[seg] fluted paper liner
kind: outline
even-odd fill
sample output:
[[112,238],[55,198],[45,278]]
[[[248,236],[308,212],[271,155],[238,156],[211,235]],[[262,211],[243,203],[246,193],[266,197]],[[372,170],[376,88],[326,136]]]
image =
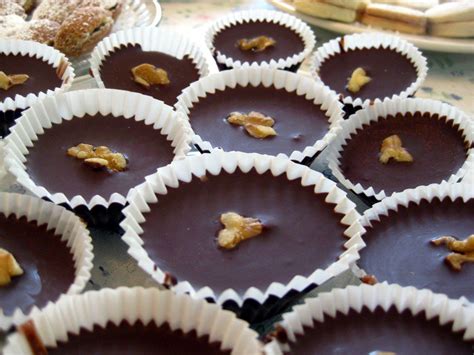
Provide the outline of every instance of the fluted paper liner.
[[305,335],[305,327],[312,328],[316,322],[323,322],[326,317],[334,318],[338,312],[346,315],[352,310],[360,313],[364,308],[373,311],[379,306],[386,311],[393,307],[400,313],[408,310],[414,315],[422,312],[426,315],[426,319],[438,318],[440,326],[453,321],[452,332],[464,331],[463,337],[465,341],[474,341],[474,309],[464,306],[462,302],[449,299],[446,295],[434,293],[428,290],[419,290],[413,287],[402,287],[396,284],[392,285],[383,283],[372,286],[364,284],[357,286],[349,286],[344,289],[335,289],[330,292],[320,294],[315,298],[307,298],[303,304],[295,306],[292,311],[283,315],[283,320],[278,324],[286,331],[289,341],[287,345],[274,340],[266,345],[264,353],[270,355],[283,354],[291,349],[291,344],[297,341],[297,336]]
[[[195,103],[218,91],[222,91],[228,88],[254,86],[273,87],[277,89],[284,89],[288,92],[294,92],[317,105],[321,105],[321,109],[327,118],[329,126],[326,134],[311,146],[306,147],[301,151],[294,151],[289,154],[290,159],[302,162],[305,157],[310,158],[325,148],[336,136],[340,130],[343,117],[342,105],[338,100],[336,93],[321,85],[315,83],[311,78],[291,72],[257,67],[228,70],[203,78],[193,83],[182,92],[175,107],[177,111],[185,114],[192,127],[192,121],[189,117],[190,112]],[[193,132],[193,143],[201,149],[210,151],[220,149],[219,147],[213,147],[212,142],[203,140],[197,133]]]
[[[420,51],[412,44],[401,38],[396,36],[376,32],[374,33],[363,33],[348,35],[331,40],[322,45],[315,53],[311,61],[311,74],[317,82],[330,87],[331,83],[324,83],[319,76],[319,70],[323,62],[329,58],[341,53],[341,42],[345,51],[376,48],[391,49],[407,57],[410,62],[415,66],[417,73],[417,77],[416,81],[410,84],[411,85],[401,92],[393,94],[390,98],[406,98],[412,96],[422,85],[427,75],[428,70],[427,61]],[[387,97],[376,98],[375,100],[355,98],[349,95],[349,91],[342,93],[337,93],[343,95],[342,100],[344,104],[350,104],[355,107],[359,106],[366,107],[376,102],[386,99]]]
[[[249,328],[248,323],[237,318],[233,313],[221,309],[217,305],[208,303],[202,300],[196,300],[186,295],[176,295],[170,291],[162,291],[151,288],[146,289],[141,287],[129,288],[121,287],[117,289],[105,289],[98,291],[91,291],[82,295],[68,296],[63,297],[55,304],[50,304],[41,311],[35,311],[31,317],[39,337],[45,346],[51,348],[57,348],[59,342],[67,342],[69,334],[77,335],[83,329],[91,331],[95,325],[105,328],[108,322],[118,325],[124,320],[133,325],[140,320],[144,325],[154,322],[158,327],[167,323],[173,331],[179,329],[186,333],[195,330],[198,337],[208,335],[210,342],[220,342],[221,350],[229,351],[233,354],[261,354],[262,344],[257,340],[258,334]],[[20,333],[14,333],[7,340],[7,345],[4,350],[4,354],[33,354],[25,337]]]
[[[271,295],[281,298],[291,290],[301,291],[312,285],[319,285],[349,269],[352,264],[359,258],[358,250],[362,247],[360,236],[361,228],[355,206],[337,186],[334,182],[326,178],[321,174],[302,165],[292,162],[283,154],[276,157],[265,155],[234,152],[230,153],[216,152],[210,154],[188,157],[159,169],[157,173],[148,177],[146,182],[135,189],[130,196],[129,205],[123,211],[125,218],[121,224],[124,231],[123,239],[128,245],[128,253],[137,260],[140,267],[154,278],[159,283],[164,284],[166,279],[165,271],[161,270],[152,260],[146,251],[147,245],[140,237],[143,231],[140,225],[146,220],[145,212],[149,212],[151,204],[159,203],[158,195],[163,195],[167,193],[167,187],[177,188],[181,182],[189,182],[193,178],[197,178],[206,174],[217,175],[222,171],[232,174],[238,169],[245,173],[254,170],[259,174],[270,172],[275,176],[286,174],[289,180],[301,180],[302,186],[314,186],[315,194],[327,193],[326,202],[335,204],[334,211],[344,215],[340,222],[348,227],[344,233],[348,240],[344,244],[345,250],[334,263],[325,269],[321,269],[316,265],[313,273],[307,277],[296,274],[288,284],[273,282],[266,290],[261,290],[254,287],[249,288],[244,294],[239,294],[234,290],[230,288],[219,294],[215,294],[211,286],[205,286],[199,289],[195,289],[192,284],[183,279],[172,289],[180,294],[188,293],[197,298],[213,300],[222,305],[227,301],[233,301],[240,306],[248,299],[253,299],[262,304]],[[202,280],[205,284],[205,275]]]
[[[364,129],[364,126],[368,125],[373,122],[377,122],[384,119],[389,115],[404,114],[409,113],[414,114],[415,112],[428,113],[439,116],[438,118],[446,117],[447,124],[459,125],[459,130],[462,134],[466,143],[469,148],[467,152],[466,160],[459,170],[446,177],[445,181],[452,183],[456,183],[465,175],[474,170],[474,148],[472,148],[474,141],[474,121],[463,112],[454,107],[439,101],[427,99],[404,99],[398,98],[393,100],[387,99],[382,102],[377,102],[373,105],[357,112],[342,124],[342,131],[328,148],[328,165],[331,170],[333,175],[347,188],[358,194],[362,194],[375,197],[378,201],[388,196],[384,190],[376,190],[371,186],[363,186],[360,182],[348,180],[341,169],[340,164],[340,158],[345,147],[351,139],[351,135],[355,135],[358,130]],[[441,181],[435,183],[441,183]]]
[[[106,87],[100,76],[100,68],[110,54],[124,45],[131,44],[139,44],[143,51],[156,51],[164,53],[180,59],[187,55],[190,57],[198,70],[201,77],[218,72],[217,65],[208,50],[198,45],[198,44],[176,32],[166,29],[161,29],[153,27],[140,27],[114,33],[98,43],[91,55],[90,62],[90,68],[94,77],[100,88]],[[125,67],[123,71],[128,71]]]
[[90,209],[97,205],[101,205],[107,207],[113,203],[125,205],[127,197],[118,192],[108,196],[95,195],[88,201],[82,195],[68,196],[61,192],[48,191],[45,187],[37,185],[27,172],[25,163],[28,158],[28,151],[46,130],[63,121],[82,117],[87,114],[92,115],[99,113],[104,116],[110,114],[121,119],[133,119],[137,121],[142,121],[152,129],[159,130],[161,134],[165,136],[174,150],[175,159],[181,159],[190,149],[190,130],[188,122],[162,102],[141,94],[118,90],[106,89],[91,89],[71,92],[53,97],[47,98],[35,104],[18,119],[10,134],[5,140],[5,147],[6,155],[5,159],[6,169],[15,176],[18,182],[30,192],[41,198],[46,197],[57,204],[67,203],[72,209],[81,205],[85,205]]
[[217,62],[231,68],[237,68],[253,66],[258,66],[282,69],[286,69],[302,63],[312,52],[316,43],[316,39],[314,33],[308,25],[296,17],[282,12],[269,10],[246,10],[248,11],[233,12],[226,16],[220,18],[208,27],[206,31],[204,39],[207,46],[213,54],[216,50],[213,45],[213,41],[216,34],[226,28],[238,24],[254,22],[263,22],[279,24],[283,26],[291,29],[299,35],[303,41],[304,45],[304,50],[289,57],[272,59],[270,62],[265,61],[261,62],[242,62],[226,56],[226,55],[217,51],[215,55]]
[[[54,95],[68,90],[72,84],[75,76],[73,68],[68,59],[64,54],[49,46],[37,42],[29,41],[6,39],[0,39],[0,53],[8,55],[20,55],[24,56],[35,57],[47,63],[56,69],[56,74],[62,79],[62,86],[46,90],[48,91],[33,92],[25,96],[16,94],[15,97],[9,97],[0,102],[0,112],[4,112],[19,109],[25,109],[29,107],[34,103],[40,99]],[[6,73],[9,74],[20,74],[18,73]]]
[[[74,281],[65,294],[71,295],[80,293],[84,288],[91,275],[92,263],[93,258],[91,238],[85,224],[76,216],[64,208],[31,196],[22,195],[10,193],[0,193],[0,212],[6,216],[14,215],[18,218],[25,217],[30,222],[36,221],[39,226],[46,225],[48,230],[54,230],[56,236],[66,243],[71,253],[71,257],[74,261],[75,271],[75,277]],[[11,316],[4,315],[0,307],[0,330],[6,331],[13,325],[17,325],[24,321],[30,313],[39,310],[35,305],[32,310],[26,314],[18,307]]]

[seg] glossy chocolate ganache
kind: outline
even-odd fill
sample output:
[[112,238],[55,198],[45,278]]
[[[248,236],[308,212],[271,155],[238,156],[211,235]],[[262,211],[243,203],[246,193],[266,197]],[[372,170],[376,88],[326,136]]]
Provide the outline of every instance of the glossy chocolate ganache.
[[[112,115],[102,116],[98,114],[93,116],[86,116],[55,124],[44,132],[29,150],[26,163],[27,171],[31,178],[37,185],[45,187],[50,193],[63,193],[70,198],[81,194],[86,200],[98,195],[108,199],[111,194],[118,193],[126,196],[129,189],[143,182],[146,176],[155,172],[158,167],[166,165],[173,160],[173,148],[170,141],[151,125],[147,125],[142,121],[136,121],[132,118],[114,117]],[[124,155],[128,163],[125,171],[111,171],[107,169],[95,169],[85,164],[83,160],[75,158],[67,154],[69,148],[81,143],[85,143],[95,146],[105,146],[114,152],[118,152]]]
[[[200,179],[195,177],[188,183],[181,182],[179,188],[169,188],[167,195],[158,195],[159,203],[150,205],[151,211],[144,215],[146,220],[142,225],[144,246],[150,257],[162,270],[170,273],[180,281],[189,281],[196,290],[205,286],[210,286],[217,295],[230,287],[242,295],[251,286],[264,290],[273,282],[287,283],[296,275],[310,276],[318,267],[324,269],[337,260],[339,255],[345,250],[343,245],[347,240],[343,233],[347,227],[341,223],[342,215],[334,211],[335,205],[325,202],[326,194],[314,194],[314,186],[303,187],[300,180],[289,181],[285,174],[275,177],[270,173],[259,175],[253,170],[246,174],[238,171],[232,174],[221,172],[218,176],[208,175]],[[218,245],[217,237],[222,229],[221,215],[232,211],[243,217],[258,219],[263,226],[261,234],[243,241],[232,249],[225,249]]]
[[[198,80],[200,76],[197,66],[189,56],[185,56],[181,59],[172,56],[158,51],[143,51],[139,44],[134,45],[130,44],[116,49],[106,56],[100,68],[100,76],[106,88],[111,88],[137,92],[151,96],[162,101],[171,106],[175,104],[177,98],[183,89],[193,82]],[[134,81],[131,69],[143,63],[151,64],[166,71],[169,79],[169,84],[163,85],[154,85],[149,88],[143,86]]]
[[29,78],[22,84],[12,86],[7,90],[0,89],[0,102],[10,98],[14,99],[16,95],[26,96],[31,93],[36,94],[40,92],[46,92],[62,85],[62,81],[55,68],[51,65],[39,58],[20,55],[16,55],[10,54],[8,55],[0,53],[0,70],[8,76],[18,74],[26,74]]
[[296,343],[290,343],[291,350],[289,354],[301,355],[320,354],[352,354],[356,355],[395,354],[413,355],[426,354],[472,354],[474,343],[463,341],[463,332],[452,332],[453,323],[441,325],[438,316],[428,320],[424,312],[414,315],[408,310],[400,314],[393,306],[388,312],[378,307],[372,312],[366,308],[362,309],[361,313],[351,310],[345,315],[337,312],[336,317],[326,315],[323,322],[314,321],[314,328],[305,328],[305,335],[297,337]]

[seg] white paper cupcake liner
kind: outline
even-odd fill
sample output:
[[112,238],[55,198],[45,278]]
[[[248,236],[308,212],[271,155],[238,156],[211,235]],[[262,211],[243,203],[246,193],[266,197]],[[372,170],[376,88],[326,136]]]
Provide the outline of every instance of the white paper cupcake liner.
[[[6,216],[14,215],[18,218],[25,217],[30,222],[36,221],[39,226],[46,225],[48,230],[54,230],[55,234],[63,241],[66,241],[67,245],[71,252],[75,268],[75,279],[65,294],[71,295],[81,293],[90,278],[91,274],[93,256],[91,239],[89,233],[84,223],[75,215],[62,207],[41,200],[30,196],[8,193],[0,193],[0,212]],[[4,315],[0,307],[0,330],[6,331],[13,325],[17,325],[26,320],[27,316],[19,307],[11,316]],[[39,310],[35,305],[29,313]]]
[[[330,87],[330,83],[324,83],[319,76],[319,70],[323,62],[329,58],[339,54],[342,50],[347,51],[362,49],[378,48],[391,49],[407,57],[416,68],[417,74],[417,80],[404,90],[402,92],[393,94],[390,98],[406,98],[412,96],[420,88],[426,77],[428,71],[427,60],[418,49],[414,45],[399,37],[376,32],[374,33],[363,33],[348,35],[331,40],[319,47],[312,58],[310,72],[316,81]],[[339,93],[344,104],[349,104],[355,106],[367,107],[376,102],[386,99],[388,97],[378,98],[374,100],[366,99],[354,98],[346,93]],[[343,43],[343,49],[341,49],[341,43]]]
[[108,55],[124,45],[131,44],[140,44],[143,51],[156,51],[164,53],[180,59],[187,55],[190,57],[198,70],[201,77],[218,72],[217,66],[209,51],[186,37],[176,32],[170,30],[153,27],[141,27],[115,33],[104,39],[97,45],[91,55],[90,62],[90,67],[92,74],[100,88],[105,88],[105,85],[100,76],[100,68]]
[[19,55],[33,57],[33,56],[47,63],[56,69],[56,73],[62,79],[62,86],[49,89],[45,92],[42,91],[28,94],[27,96],[17,95],[8,98],[0,102],[0,112],[4,112],[19,109],[25,109],[29,107],[39,99],[57,94],[68,90],[72,84],[75,76],[73,68],[68,59],[64,54],[49,46],[31,41],[4,39],[0,39],[0,53],[10,55]]
[[398,285],[379,284],[372,286],[363,284],[359,286],[349,286],[344,289],[335,289],[330,292],[320,294],[317,298],[307,298],[304,304],[298,305],[290,312],[283,315],[283,319],[279,324],[286,334],[289,340],[288,344],[280,343],[275,339],[266,345],[264,353],[268,355],[282,354],[290,350],[292,344],[297,340],[297,336],[305,335],[305,327],[312,328],[316,322],[323,322],[326,317],[334,318],[338,312],[346,315],[352,310],[360,313],[364,309],[374,311],[378,306],[387,311],[394,306],[400,314],[408,310],[414,315],[423,312],[428,320],[435,317],[439,319],[440,326],[453,321],[452,332],[458,332],[462,330],[464,341],[474,341],[474,309],[465,306],[459,301],[449,299],[446,295],[434,293],[428,290],[421,290],[411,287],[402,287]]
[[465,175],[474,170],[474,148],[472,148],[474,141],[474,121],[463,112],[452,106],[438,101],[427,99],[404,99],[398,98],[392,100],[388,99],[376,102],[371,106],[358,111],[348,120],[343,123],[341,132],[328,148],[328,165],[333,175],[347,188],[358,194],[362,194],[375,197],[378,201],[388,196],[384,190],[376,190],[370,186],[363,186],[358,182],[348,180],[341,169],[340,164],[340,160],[344,148],[356,132],[372,122],[376,122],[390,115],[420,112],[424,113],[437,114],[439,118],[446,117],[447,122],[459,125],[459,129],[462,133],[465,141],[470,148],[468,150],[466,160],[460,169],[444,179],[451,183],[456,183]]
[[[288,68],[302,63],[312,52],[316,43],[316,39],[314,33],[308,25],[294,16],[279,11],[263,10],[250,10],[246,11],[234,12],[226,16],[220,18],[208,27],[206,31],[204,39],[207,46],[210,50],[215,55],[217,62],[231,68],[237,68],[253,66],[258,66],[282,69]],[[279,24],[283,26],[291,29],[295,32],[302,38],[304,45],[304,50],[289,57],[285,58],[277,58],[273,59],[269,62],[265,61],[261,62],[242,62],[226,56],[226,55],[217,51],[213,45],[213,41],[216,34],[226,28],[234,25],[251,22],[263,22]]]
[[181,182],[189,182],[193,177],[199,177],[206,174],[217,175],[222,171],[233,173],[238,169],[245,173],[253,169],[260,174],[270,172],[275,176],[286,174],[289,180],[301,180],[302,186],[313,186],[316,194],[327,193],[326,202],[336,204],[335,211],[344,215],[340,222],[348,227],[344,233],[348,240],[344,244],[345,250],[334,263],[325,269],[315,267],[315,271],[307,277],[296,274],[288,284],[273,282],[266,290],[260,290],[254,287],[249,288],[243,295],[230,288],[219,294],[214,293],[211,286],[205,286],[199,289],[195,289],[192,284],[184,280],[171,288],[179,294],[188,293],[197,298],[206,299],[211,299],[222,305],[227,301],[233,301],[241,307],[246,299],[253,299],[262,305],[271,295],[281,298],[294,289],[299,292],[312,285],[319,285],[349,269],[352,264],[359,258],[358,250],[362,247],[360,237],[361,227],[358,221],[358,215],[355,206],[335,184],[321,174],[302,165],[291,162],[284,154],[276,157],[265,155],[234,152],[230,153],[214,152],[214,153],[191,157],[178,161],[159,169],[155,175],[147,177],[147,181],[135,189],[130,196],[129,205],[123,211],[125,218],[120,225],[125,232],[122,238],[129,246],[128,253],[138,261],[139,266],[161,284],[166,284],[167,278],[166,273],[157,266],[148,255],[144,242],[139,236],[144,232],[140,226],[146,219],[144,214],[150,210],[150,204],[159,203],[158,195],[163,195],[167,193],[167,187],[177,188]]
[[[172,330],[181,330],[185,333],[195,330],[198,337],[208,335],[210,342],[221,342],[221,350],[229,351],[233,354],[261,354],[262,344],[257,340],[258,334],[249,328],[248,323],[239,319],[231,312],[222,310],[217,305],[194,299],[186,295],[176,295],[169,291],[161,291],[157,289],[133,288],[121,287],[117,289],[105,289],[98,291],[91,291],[82,295],[64,296],[55,304],[50,304],[42,310],[33,312],[31,319],[37,334],[43,345],[49,348],[57,348],[59,342],[67,342],[69,334],[78,335],[82,329],[91,331],[96,326],[105,327],[109,321],[117,326],[123,321],[133,324],[139,321],[146,325],[152,322],[158,327],[164,324],[168,324]],[[3,353],[7,355],[14,354],[33,354],[26,338],[20,331],[9,336]]]
[[96,195],[87,201],[82,195],[67,196],[61,192],[52,192],[34,182],[27,172],[25,163],[28,158],[28,151],[48,128],[65,120],[70,120],[87,114],[92,115],[99,113],[103,115],[111,114],[116,117],[142,121],[165,136],[174,150],[175,159],[182,159],[190,149],[190,128],[188,122],[179,115],[170,107],[152,97],[126,91],[106,89],[91,89],[71,92],[53,97],[47,98],[35,104],[18,119],[10,134],[5,140],[5,147],[6,155],[5,159],[6,169],[15,176],[18,182],[30,192],[41,198],[45,197],[57,204],[66,204],[73,208],[84,204],[90,209],[97,205],[108,206],[114,203],[125,205],[127,197],[118,192],[108,196],[102,196]]
[[[175,106],[177,111],[185,114],[192,127],[192,121],[189,117],[190,112],[195,103],[218,91],[239,86],[245,87],[250,86],[256,87],[260,85],[267,87],[272,86],[277,89],[284,89],[289,92],[294,92],[312,102],[316,105],[320,105],[328,120],[329,128],[326,134],[311,146],[306,147],[301,151],[293,151],[289,156],[291,160],[303,161],[305,157],[311,158],[317,153],[323,150],[336,136],[341,129],[341,124],[343,120],[343,105],[339,102],[336,93],[321,85],[315,84],[311,78],[286,71],[257,67],[228,70],[203,78],[191,84],[188,88],[184,89]],[[221,147],[213,147],[211,142],[203,140],[197,133],[193,132],[193,143],[201,149],[206,151],[221,150]]]

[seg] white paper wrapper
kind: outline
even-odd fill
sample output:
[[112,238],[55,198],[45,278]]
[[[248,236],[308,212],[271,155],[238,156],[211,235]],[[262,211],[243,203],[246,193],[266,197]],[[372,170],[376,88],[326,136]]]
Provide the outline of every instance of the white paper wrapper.
[[[336,178],[347,188],[352,190],[356,193],[374,197],[379,200],[388,197],[384,190],[376,190],[370,186],[362,186],[359,182],[346,179],[343,172],[340,167],[340,159],[345,146],[357,130],[363,129],[363,126],[380,120],[390,115],[420,112],[425,113],[438,114],[439,118],[446,117],[447,121],[459,126],[459,130],[461,131],[468,146],[472,146],[474,142],[474,121],[463,112],[454,107],[439,101],[424,99],[404,99],[398,98],[392,100],[388,99],[374,103],[373,105],[357,112],[348,120],[343,123],[342,127],[342,131],[328,148],[328,152],[329,167]],[[467,153],[467,157],[462,167],[457,171],[446,177],[445,181],[452,183],[456,183],[465,175],[469,172],[474,170],[474,149],[470,148]]]
[[180,59],[187,55],[191,58],[199,71],[201,77],[218,72],[218,68],[212,56],[207,49],[202,47],[178,33],[165,29],[161,29],[154,27],[141,27],[115,33],[99,42],[91,55],[90,62],[90,68],[95,79],[100,88],[104,88],[105,85],[100,76],[100,67],[108,55],[124,45],[131,44],[139,44],[143,51],[156,51],[164,53]]
[[[237,68],[253,66],[259,66],[283,69],[287,69],[291,67],[302,63],[313,51],[316,41],[314,33],[308,25],[294,16],[279,11],[263,10],[247,10],[249,11],[234,12],[224,17],[220,18],[208,27],[206,31],[204,39],[207,46],[210,50],[215,55],[217,62],[231,68]],[[285,58],[277,58],[273,59],[269,62],[242,62],[226,56],[224,53],[216,52],[213,43],[214,38],[217,33],[228,27],[235,25],[250,22],[264,22],[280,24],[293,30],[302,38],[304,45],[304,50],[289,57]]]
[[253,169],[260,174],[270,171],[275,177],[285,173],[289,180],[300,179],[303,186],[314,186],[315,193],[327,193],[326,202],[336,204],[334,210],[344,215],[340,222],[347,227],[344,234],[348,239],[344,246],[346,250],[340,255],[338,260],[325,269],[320,268],[316,265],[313,273],[307,277],[296,274],[288,284],[274,282],[265,290],[260,290],[254,287],[249,288],[244,294],[238,294],[234,289],[228,289],[220,294],[215,294],[211,286],[206,286],[196,290],[190,283],[184,280],[173,286],[173,290],[180,294],[189,293],[194,297],[203,299],[211,298],[221,305],[227,301],[233,301],[240,307],[246,299],[254,299],[262,305],[271,294],[282,299],[290,290],[302,291],[311,285],[320,285],[331,278],[337,276],[348,269],[359,257],[358,250],[362,247],[360,237],[361,227],[358,221],[358,215],[355,206],[335,184],[321,174],[302,165],[290,161],[285,155],[273,156],[233,152],[232,153],[216,152],[210,154],[206,154],[186,158],[159,169],[155,175],[147,177],[147,181],[138,187],[131,193],[128,206],[123,211],[125,218],[120,225],[125,232],[122,238],[129,246],[128,253],[138,261],[139,266],[161,284],[166,284],[166,273],[158,267],[147,254],[146,245],[140,237],[143,231],[140,225],[146,218],[144,214],[150,210],[150,204],[159,203],[158,195],[163,195],[167,193],[167,187],[178,187],[181,182],[188,182],[192,179],[206,174],[217,175],[223,170],[228,173],[232,173],[239,169],[245,173]]
[[[343,120],[343,106],[339,101],[335,92],[315,83],[308,77],[282,70],[254,67],[228,70],[203,78],[193,83],[181,93],[175,106],[177,111],[185,114],[190,122],[189,115],[194,104],[219,90],[240,86],[244,87],[251,86],[256,87],[260,85],[267,87],[273,86],[277,89],[284,89],[289,92],[294,92],[312,102],[316,105],[320,105],[328,120],[329,128],[323,138],[317,141],[311,146],[306,147],[301,151],[293,151],[289,156],[291,160],[301,161],[306,157],[312,157],[317,153],[323,150],[336,136],[341,129],[341,124]],[[212,142],[204,141],[197,133],[193,132],[193,143],[203,150],[221,150],[221,148],[212,146]]]
[[[14,215],[19,218],[24,216],[30,222],[37,221],[38,225],[47,225],[48,230],[54,230],[56,235],[63,241],[66,241],[76,268],[74,281],[65,294],[71,295],[81,293],[90,278],[93,258],[91,238],[85,224],[76,216],[62,207],[41,200],[34,197],[23,195],[7,193],[0,193],[0,212],[6,216]],[[17,325],[24,321],[27,317],[19,307],[11,316],[5,316],[0,308],[0,330],[6,331],[13,325]],[[35,306],[29,313],[37,311],[37,307]]]
[[[198,336],[208,335],[210,342],[220,342],[222,350],[231,351],[232,354],[260,354],[262,350],[262,344],[257,340],[258,334],[249,328],[247,323],[239,319],[231,312],[222,310],[219,306],[200,300],[196,300],[186,295],[176,295],[170,291],[159,291],[158,289],[130,288],[122,287],[114,290],[106,289],[98,291],[91,291],[81,295],[63,297],[55,304],[50,304],[41,311],[35,311],[31,318],[39,337],[45,346],[51,348],[56,348],[59,342],[67,342],[69,334],[78,334],[81,329],[92,330],[95,325],[103,327],[109,322],[118,325],[124,320],[132,324],[140,321],[144,324],[154,323],[158,326],[168,323],[171,329],[176,330],[180,329],[185,333],[195,330]],[[18,332],[8,337],[4,355],[17,354],[32,354],[31,349],[24,335]]]
[[87,114],[92,115],[99,113],[103,115],[111,114],[116,117],[143,121],[166,136],[171,145],[174,149],[175,159],[182,159],[191,148],[190,143],[190,128],[188,122],[166,105],[152,97],[126,91],[106,89],[91,89],[72,92],[45,99],[35,104],[18,119],[10,134],[5,140],[6,144],[5,148],[6,154],[5,162],[7,170],[15,176],[20,184],[35,195],[42,198],[46,197],[57,204],[66,203],[72,208],[85,204],[89,209],[97,205],[108,206],[113,203],[126,204],[126,196],[116,192],[110,196],[101,196],[97,195],[87,200],[81,195],[67,196],[60,192],[50,192],[45,187],[36,185],[27,172],[25,163],[28,157],[28,151],[48,128],[65,120],[70,120]]
[[14,97],[10,97],[0,102],[0,112],[4,112],[19,109],[25,109],[29,107],[39,99],[57,94],[68,90],[70,87],[75,77],[74,70],[68,59],[64,54],[49,46],[31,41],[4,39],[0,39],[0,53],[10,55],[18,55],[36,57],[56,68],[56,72],[62,80],[62,86],[49,89],[45,92],[42,91],[29,94],[27,96],[17,95]]
[[[344,51],[362,49],[379,48],[390,49],[402,54],[408,58],[413,63],[416,68],[417,74],[417,80],[400,93],[394,93],[390,98],[406,98],[414,94],[420,87],[426,78],[428,70],[427,61],[422,54],[414,45],[399,37],[376,32],[374,33],[363,33],[348,35],[331,40],[318,48],[312,59],[310,72],[317,82],[321,83],[330,87],[332,83],[324,83],[319,76],[319,70],[323,62],[330,57],[341,53],[341,42],[344,42]],[[337,93],[343,96],[342,100],[344,104],[350,104],[356,107],[358,106],[365,107],[369,106],[374,103],[369,99],[363,100],[359,98],[354,98],[344,93]],[[377,102],[386,99],[386,97],[382,97],[372,101]]]
[[394,306],[400,314],[408,309],[413,315],[423,312],[427,319],[439,318],[440,326],[453,321],[453,332],[464,331],[464,341],[474,341],[474,309],[466,307],[459,301],[449,299],[446,295],[433,293],[428,290],[418,290],[412,287],[402,287],[398,285],[379,284],[372,286],[363,284],[359,286],[349,286],[344,289],[335,289],[330,292],[320,294],[317,298],[307,298],[304,304],[298,305],[290,312],[283,315],[283,321],[279,323],[286,332],[290,344],[281,344],[276,339],[266,345],[264,353],[268,355],[282,354],[290,349],[297,336],[304,335],[304,327],[313,327],[315,322],[324,322],[325,317],[334,317],[337,312],[347,315],[351,309],[359,313],[363,308],[373,311],[378,307],[387,310]]

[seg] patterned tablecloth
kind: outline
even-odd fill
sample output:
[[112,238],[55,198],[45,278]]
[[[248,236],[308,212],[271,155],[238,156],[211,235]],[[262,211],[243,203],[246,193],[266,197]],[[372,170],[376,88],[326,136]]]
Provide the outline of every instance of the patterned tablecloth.
[[[474,55],[439,53],[424,51],[424,55],[428,58],[429,72],[427,79],[421,89],[416,95],[418,97],[438,99],[456,106],[468,113],[474,115]],[[244,9],[260,8],[273,9],[271,5],[262,0],[231,0],[221,1],[217,0],[201,1],[181,0],[183,1],[166,0],[168,1],[160,1],[163,11],[163,18],[160,26],[169,27],[186,34],[192,35],[198,40],[202,39],[203,28],[211,21],[231,11],[236,11]],[[317,46],[339,35],[328,31],[313,27],[317,37]]]

